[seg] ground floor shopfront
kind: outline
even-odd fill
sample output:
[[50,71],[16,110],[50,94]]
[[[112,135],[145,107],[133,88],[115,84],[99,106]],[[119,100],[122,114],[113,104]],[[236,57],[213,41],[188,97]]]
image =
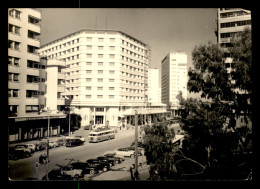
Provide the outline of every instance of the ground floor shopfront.
[[[66,132],[67,128],[66,128],[68,124],[67,123],[66,115],[53,115],[47,116],[40,115],[42,116],[29,116],[8,118],[8,139],[10,143],[31,140],[44,138],[48,136],[56,136]],[[49,127],[49,131],[48,133],[48,129]]]

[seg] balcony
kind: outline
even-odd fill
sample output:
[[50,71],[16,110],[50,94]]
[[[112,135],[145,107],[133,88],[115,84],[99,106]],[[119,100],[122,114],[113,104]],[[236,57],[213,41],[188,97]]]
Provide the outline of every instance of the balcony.
[[27,82],[26,86],[26,90],[30,90],[37,91],[39,90],[39,83],[29,83]]
[[28,68],[26,71],[27,75],[29,75],[38,76],[39,78],[40,74],[40,69],[36,68]]
[[39,105],[39,101],[38,97],[27,97],[25,101],[25,104],[28,105]]
[[58,79],[65,79],[65,73],[58,73]]
[[64,85],[58,85],[57,92],[65,92],[65,88]]

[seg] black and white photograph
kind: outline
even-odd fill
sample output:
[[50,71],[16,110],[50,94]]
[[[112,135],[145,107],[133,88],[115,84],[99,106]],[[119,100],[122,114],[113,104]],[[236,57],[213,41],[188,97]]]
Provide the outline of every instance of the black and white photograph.
[[8,14],[8,104],[7,108],[8,146],[8,181],[39,181],[43,182],[54,181],[75,181],[79,183],[85,181],[125,181],[134,182],[147,181],[237,181],[250,182],[254,180],[253,150],[252,146],[254,115],[254,93],[252,53],[252,23],[251,10],[247,8],[7,8]]

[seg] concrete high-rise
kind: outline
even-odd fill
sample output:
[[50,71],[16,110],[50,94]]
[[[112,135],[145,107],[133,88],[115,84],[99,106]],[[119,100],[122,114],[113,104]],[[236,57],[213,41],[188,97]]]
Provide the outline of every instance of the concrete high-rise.
[[[124,124],[133,123],[133,119],[136,109],[140,115],[145,113],[144,107],[147,102],[146,94],[149,63],[149,48],[147,44],[121,31],[109,30],[102,30],[82,29],[41,46],[39,51],[41,56],[53,59],[66,61],[65,92],[60,94],[65,100],[65,104],[74,108],[74,113],[81,115],[82,119],[82,127],[91,123],[103,125],[117,126],[119,121],[123,120]],[[162,107],[162,111],[166,108]]]
[[171,111],[173,115],[178,115],[179,99],[178,101],[177,96],[181,90],[183,98],[187,99],[187,83],[188,79],[187,70],[187,54],[183,52],[171,52],[162,60],[161,65],[161,97],[162,103],[166,104],[168,106],[168,110]]

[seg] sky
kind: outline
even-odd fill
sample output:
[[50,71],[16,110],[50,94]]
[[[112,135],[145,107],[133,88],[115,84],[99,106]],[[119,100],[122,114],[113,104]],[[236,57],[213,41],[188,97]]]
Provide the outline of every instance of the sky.
[[105,29],[118,30],[128,34],[142,41],[150,46],[151,52],[151,60],[150,67],[160,69],[163,58],[171,51],[181,51],[186,53],[188,57],[188,67],[192,67],[192,52],[195,46],[206,44],[210,41],[217,44],[217,38],[215,34],[217,14],[217,8],[39,8],[42,14],[41,29],[41,33],[40,37],[41,41],[41,46],[53,40],[82,29]]

